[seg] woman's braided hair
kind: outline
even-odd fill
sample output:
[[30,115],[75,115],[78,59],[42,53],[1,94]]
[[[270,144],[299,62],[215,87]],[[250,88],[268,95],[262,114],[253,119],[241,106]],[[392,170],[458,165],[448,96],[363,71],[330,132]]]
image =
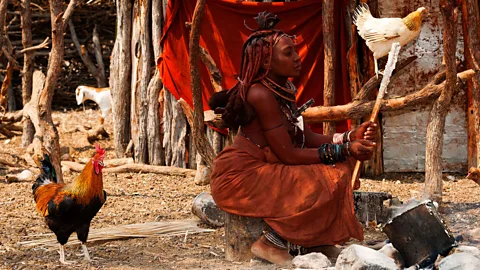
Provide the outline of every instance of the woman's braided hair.
[[[227,91],[223,91],[216,94],[209,101],[210,108],[214,110],[218,107],[225,107],[222,117],[225,125],[231,128],[235,128],[248,124],[255,118],[255,114],[252,108],[245,101],[248,90],[252,84],[266,77],[270,69],[272,57],[273,47],[283,36],[288,36],[283,32],[273,28],[279,21],[276,15],[266,11],[258,14],[255,18],[258,25],[256,30],[251,29],[246,25],[247,28],[253,31],[253,32],[244,43],[242,51],[240,74],[238,76],[238,82],[234,87]],[[225,95],[229,95],[227,104],[219,104],[226,100]]]

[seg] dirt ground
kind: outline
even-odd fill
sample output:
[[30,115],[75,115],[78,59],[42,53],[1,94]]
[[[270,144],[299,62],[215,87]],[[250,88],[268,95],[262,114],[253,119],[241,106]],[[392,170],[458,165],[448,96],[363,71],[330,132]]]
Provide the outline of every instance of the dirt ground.
[[[58,249],[39,246],[33,248],[19,247],[18,242],[35,239],[36,235],[50,233],[43,220],[35,210],[31,188],[32,182],[20,182],[9,184],[3,182],[7,171],[5,167],[0,167],[0,269],[55,269],[59,268],[72,269],[276,269],[273,265],[257,260],[241,263],[234,263],[224,260],[224,229],[218,229],[213,232],[191,235],[185,240],[185,236],[144,238],[89,243],[90,255],[96,260],[90,264],[83,262],[79,246],[66,246],[67,258],[76,262],[74,266],[65,267],[58,262]],[[105,205],[93,220],[91,228],[102,228],[125,224],[149,222],[156,220],[178,220],[195,218],[191,211],[191,204],[196,195],[204,191],[209,191],[209,186],[196,186],[191,179],[150,174],[125,173],[116,175],[104,174],[104,188],[109,195]],[[454,235],[479,227],[480,205],[480,186],[460,175],[453,175],[455,180],[444,179],[444,207],[443,216]],[[60,123],[60,145],[73,147],[72,158],[90,157],[95,150],[87,141],[85,135],[80,132],[66,132],[79,124],[89,124],[95,127],[99,112],[91,109],[81,110],[54,112],[54,120]],[[420,198],[423,185],[423,174],[393,174],[377,179],[363,179],[361,190],[370,191],[388,192],[404,201],[414,197]],[[0,138],[0,157],[14,162],[12,155],[21,156],[25,152],[20,146],[21,137],[16,137],[9,140]],[[384,234],[369,227],[366,231],[364,245],[369,241],[381,241],[387,238]],[[113,158],[112,139],[100,142],[107,150],[106,159]],[[66,182],[72,181],[79,173],[66,173],[65,178]],[[107,131],[112,132],[111,120],[107,120]]]

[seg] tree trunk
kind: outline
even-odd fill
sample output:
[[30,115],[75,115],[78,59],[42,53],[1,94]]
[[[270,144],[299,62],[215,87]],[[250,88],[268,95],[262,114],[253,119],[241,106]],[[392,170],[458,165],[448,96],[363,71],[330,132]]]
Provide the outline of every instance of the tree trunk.
[[[148,95],[148,84],[150,80],[152,61],[151,44],[149,28],[150,4],[150,0],[135,2],[133,13],[132,46],[132,72],[132,118],[131,122],[132,128],[132,138],[134,142],[134,158],[137,163],[148,163],[147,138]],[[157,99],[152,102],[158,102]]]
[[201,23],[205,8],[206,0],[199,0],[195,8],[190,35],[189,48],[189,60],[192,91],[194,110],[194,121],[192,129],[195,146],[197,151],[202,157],[207,166],[211,168],[213,167],[213,161],[215,154],[213,149],[206,136],[204,129],[204,117],[202,95],[202,90],[200,78],[199,63],[199,59],[200,49],[199,44]]
[[[327,0],[322,0],[322,24],[324,47],[324,87],[323,92],[324,102],[324,106],[331,106],[335,105],[335,74],[337,61],[336,60],[335,30],[334,11],[335,1]],[[336,130],[334,122],[323,122],[323,134],[334,134]]]
[[[164,162],[164,158],[162,146],[163,136],[162,137],[161,126],[160,107],[161,103],[159,98],[161,90],[163,86],[158,69],[156,69],[148,87],[148,103],[149,101],[147,121],[148,130],[147,128],[148,139],[147,143],[149,164],[156,165],[162,165]],[[152,39],[154,59],[157,60],[161,53],[160,39],[162,34],[162,21],[163,17],[162,8],[162,0],[152,0]]]
[[[474,68],[478,71],[480,68],[480,41],[479,36],[480,30],[478,25],[480,22],[479,5],[477,1],[473,0],[464,0],[462,7],[463,32],[465,49],[465,57],[467,64],[467,68]],[[480,165],[480,73],[477,73],[469,85],[469,90],[467,95],[468,105],[467,117],[468,119],[468,165],[471,167],[476,167]]]
[[442,163],[443,135],[445,128],[445,118],[449,110],[452,96],[455,90],[456,80],[457,80],[455,59],[457,37],[456,34],[454,10],[455,0],[440,0],[440,7],[443,17],[444,26],[443,31],[443,37],[444,57],[446,65],[446,84],[439,98],[434,103],[429,118],[426,134],[426,149],[425,172],[425,197],[438,202],[442,202],[442,190],[443,186],[442,175]]
[[[468,80],[467,85],[467,107],[466,111],[467,121],[468,141],[467,146],[467,167],[476,167],[477,148],[476,143],[475,116],[473,112],[473,82]],[[464,53],[466,68],[469,69],[473,68],[473,60],[469,51],[469,47],[471,43],[470,38],[468,32],[469,27],[468,16],[468,10],[467,1],[462,1],[462,21],[464,44]]]
[[[28,51],[24,53],[23,60],[22,92],[22,102],[24,107],[29,101],[32,96],[33,78],[33,71],[35,63],[35,51]],[[21,10],[22,38],[22,43],[24,49],[28,48],[32,46],[32,16],[30,8],[30,0],[23,0]],[[22,146],[25,148],[31,144],[33,140],[33,135],[35,132],[31,119],[25,119],[23,123]]]
[[124,0],[117,0],[117,27],[116,31],[117,35],[111,59],[110,72],[110,85],[112,96],[113,125],[114,129],[114,146],[117,159],[122,157],[131,138],[130,127],[131,87],[131,57],[130,53],[131,47],[132,11],[132,1]]
[[165,162],[167,166],[173,166],[182,168],[186,168],[185,153],[186,148],[185,139],[187,131],[187,127],[186,118],[181,107],[173,95],[166,89],[164,92],[164,131],[163,145],[165,150]]
[[61,70],[64,54],[64,37],[66,26],[73,12],[76,2],[75,0],[71,0],[66,10],[63,9],[63,1],[53,0],[49,0],[50,8],[52,28],[52,48],[48,63],[48,69],[44,87],[41,93],[36,92],[30,101],[24,108],[24,113],[26,117],[31,119],[35,127],[36,131],[33,143],[35,154],[43,159],[44,150],[48,153],[54,167],[57,172],[57,176],[58,182],[63,183],[63,178],[60,163],[60,149],[58,132],[53,122],[52,118],[51,107],[54,93]]

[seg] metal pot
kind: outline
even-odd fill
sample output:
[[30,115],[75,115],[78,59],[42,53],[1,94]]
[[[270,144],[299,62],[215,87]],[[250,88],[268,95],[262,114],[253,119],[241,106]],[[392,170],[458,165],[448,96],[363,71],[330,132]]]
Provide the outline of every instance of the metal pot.
[[400,252],[405,262],[405,267],[409,267],[413,265],[417,265],[423,267],[433,264],[439,254],[445,256],[453,247],[457,246],[455,239],[438,213],[432,201],[428,200],[419,204],[392,218],[383,228],[393,246]]

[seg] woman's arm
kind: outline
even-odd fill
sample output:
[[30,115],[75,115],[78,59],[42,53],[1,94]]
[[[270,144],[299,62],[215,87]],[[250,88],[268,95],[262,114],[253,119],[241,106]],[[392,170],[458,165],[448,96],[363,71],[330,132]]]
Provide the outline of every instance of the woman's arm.
[[[368,140],[376,143],[376,131],[377,125],[372,122],[368,121],[363,123],[359,126],[351,131],[350,135],[348,136],[351,142],[358,140]],[[306,143],[306,147],[320,147],[322,144],[331,143],[333,142],[333,135],[325,135],[314,133],[304,121],[304,131]]]
[[308,147],[317,148],[324,144],[332,143],[333,137],[333,135],[324,135],[313,132],[305,121],[304,120],[304,125],[305,145]]

